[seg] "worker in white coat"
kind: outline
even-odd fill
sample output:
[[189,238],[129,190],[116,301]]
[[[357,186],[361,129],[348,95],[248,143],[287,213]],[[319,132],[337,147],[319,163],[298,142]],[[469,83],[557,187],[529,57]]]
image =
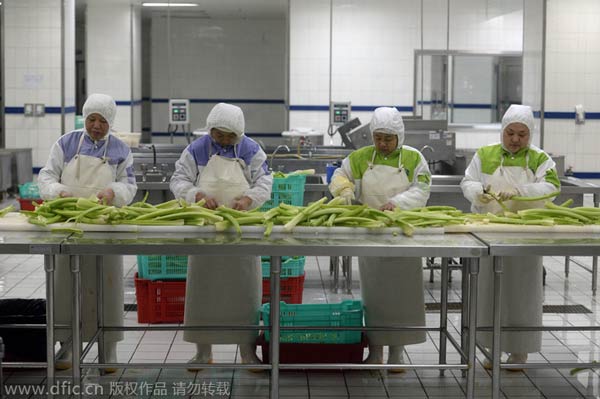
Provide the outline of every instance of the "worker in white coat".
[[[361,148],[353,152],[343,160],[341,167],[335,171],[329,188],[333,196],[345,198],[348,204],[356,198],[359,202],[380,210],[409,209],[425,206],[430,194],[431,175],[426,161],[419,151],[404,144],[404,127],[402,117],[396,108],[381,107],[375,110],[370,125],[374,145]],[[392,327],[413,326],[425,326],[422,258],[392,257],[359,257],[359,266],[361,289],[367,326],[388,326]],[[402,364],[404,345],[425,342],[425,331],[382,332],[370,331],[366,333],[369,341],[369,354],[365,362],[371,364],[383,364],[383,345],[389,345],[388,364]]]
[[[176,198],[183,198],[189,203],[205,200],[205,208],[214,209],[221,205],[244,211],[258,207],[271,198],[272,177],[268,169],[266,154],[255,141],[244,135],[245,122],[241,107],[219,102],[210,112],[207,118],[207,129],[210,133],[199,138],[186,147],[176,165],[176,169],[170,181],[170,187]],[[189,326],[214,325],[258,325],[262,294],[262,278],[260,258],[256,256],[190,256],[188,263],[185,306],[184,325]],[[200,331],[184,330],[184,341],[196,343],[197,353],[189,363],[212,363],[211,344],[239,344],[242,363],[257,363],[255,342],[257,331]],[[190,365],[190,371],[199,369]]]
[[[471,202],[471,210],[475,213],[502,213],[503,209],[493,196],[499,198],[510,211],[517,211],[521,209],[543,207],[543,201],[510,201],[514,195],[530,197],[542,196],[557,191],[560,187],[554,162],[549,155],[539,148],[531,144],[531,137],[534,127],[534,117],[530,107],[522,105],[511,105],[502,118],[501,142],[483,147],[478,150],[466,170],[461,186],[465,198]],[[542,326],[543,294],[542,288],[543,268],[541,256],[524,256],[522,257],[503,257],[502,316],[502,326]],[[510,354],[507,360],[510,364],[525,363],[529,353],[541,350],[542,331],[508,331],[502,333],[500,346],[502,351]],[[478,325],[491,326],[493,316],[493,271],[491,259],[482,262],[479,280],[478,305]],[[491,347],[492,337],[490,332],[481,332],[477,337],[484,346]],[[487,360],[483,365],[491,369],[491,363]]]
[[[41,197],[46,200],[62,197],[96,197],[108,204],[122,206],[132,201],[137,190],[133,166],[133,158],[129,147],[110,133],[116,114],[116,103],[110,96],[103,94],[91,94],[83,105],[84,129],[75,130],[60,137],[50,150],[50,155],[44,168],[40,171],[38,179]],[[115,326],[123,325],[123,268],[121,256],[105,255],[103,259],[103,298],[104,320],[106,325]],[[81,274],[82,312],[82,329],[83,341],[89,341],[96,331],[97,320],[96,297],[96,256],[83,256],[80,266]],[[56,324],[71,324],[72,282],[68,256],[58,256],[55,274],[55,300]],[[116,362],[116,343],[123,338],[123,332],[105,332],[105,358],[107,362]],[[71,352],[69,348],[56,363],[57,369],[66,369],[71,367]],[[59,330],[56,334],[57,340],[65,343],[71,335],[71,331]]]

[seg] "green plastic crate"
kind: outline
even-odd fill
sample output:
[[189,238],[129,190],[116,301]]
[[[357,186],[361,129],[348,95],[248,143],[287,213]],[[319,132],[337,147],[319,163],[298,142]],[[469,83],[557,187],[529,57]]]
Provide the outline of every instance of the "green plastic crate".
[[[289,305],[284,302],[280,302],[280,326],[285,327],[291,326],[330,327],[338,327],[342,326],[353,327],[363,327],[363,306],[361,300],[348,300],[337,304],[303,304]],[[287,330],[281,332],[280,342],[285,343],[332,343],[345,344],[361,342],[361,331],[327,330]],[[260,310],[265,326],[270,325],[270,303],[265,303]],[[266,330],[265,335],[267,342],[270,338],[270,331]]]
[[277,206],[281,203],[298,206],[302,206],[304,202],[304,191],[306,179],[306,175],[288,175],[287,177],[281,178],[277,177],[273,178],[271,200],[264,203],[260,210],[265,211],[273,208]]
[[139,278],[154,280],[178,280],[185,279],[187,274],[187,256],[159,255],[152,255],[148,256],[142,255],[138,255],[137,258]]
[[[297,257],[282,257],[281,266],[280,278],[295,277],[300,276],[304,274],[305,258],[304,256],[299,256]],[[261,257],[262,275],[263,278],[270,278],[270,257],[266,256]]]

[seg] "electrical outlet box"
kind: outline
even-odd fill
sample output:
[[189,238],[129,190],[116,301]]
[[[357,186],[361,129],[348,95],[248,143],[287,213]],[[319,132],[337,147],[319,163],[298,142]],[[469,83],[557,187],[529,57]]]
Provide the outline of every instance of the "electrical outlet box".
[[25,104],[24,105],[24,116],[27,117],[33,117],[34,115],[34,105],[29,103]]
[[41,117],[45,116],[45,104],[34,104],[34,116],[39,117]]
[[190,124],[190,116],[189,112],[190,104],[189,100],[185,99],[169,99],[169,124],[180,125]]
[[339,126],[343,125],[350,120],[351,112],[351,102],[330,102],[330,125],[335,126]]

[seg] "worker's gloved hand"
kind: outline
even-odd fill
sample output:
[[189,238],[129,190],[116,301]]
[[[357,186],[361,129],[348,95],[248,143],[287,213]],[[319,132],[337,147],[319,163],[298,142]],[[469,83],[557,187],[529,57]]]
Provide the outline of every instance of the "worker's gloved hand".
[[97,194],[97,198],[101,201],[100,202],[106,205],[112,205],[115,195],[114,191],[110,188],[106,188],[101,191]]
[[391,202],[387,202],[387,203],[381,206],[380,209],[381,211],[390,210],[388,211],[393,211],[395,209],[395,205],[392,203]]
[[342,191],[347,190],[354,191],[354,184],[345,176],[341,174],[337,174],[339,175],[334,175],[329,186],[329,190],[334,197],[341,196]]
[[482,193],[477,196],[477,200],[481,203],[483,204],[487,204],[493,200],[493,198],[490,194],[484,193]]
[[196,202],[200,201],[204,198],[205,202],[203,206],[207,208],[212,210],[216,209],[219,205],[216,199],[212,197],[208,196],[201,192],[197,192],[195,198]]
[[242,196],[242,197],[237,198],[233,201],[232,208],[233,209],[237,210],[244,211],[249,209],[252,203],[252,199],[250,197],[246,196]]
[[347,205],[351,205],[353,200],[355,199],[354,191],[353,190],[349,188],[345,188],[339,193],[339,197],[343,199],[345,204]]
[[511,197],[516,196],[519,194],[517,190],[515,189],[505,189],[507,190],[503,190],[497,193],[498,198],[502,201],[509,200]]
[[61,191],[59,194],[59,197],[62,198],[68,197],[72,197],[72,194],[69,192],[65,191]]

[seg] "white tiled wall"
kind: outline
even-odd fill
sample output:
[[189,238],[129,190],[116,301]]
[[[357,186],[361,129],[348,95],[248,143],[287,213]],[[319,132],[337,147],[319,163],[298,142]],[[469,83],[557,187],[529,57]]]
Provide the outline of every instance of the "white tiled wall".
[[[574,112],[575,104],[582,104],[587,112],[600,113],[600,2],[593,0],[576,0],[569,2],[557,0],[547,0],[547,26],[546,83],[545,106],[546,112]],[[573,119],[545,119],[545,150],[565,155],[565,166],[572,166],[574,171],[585,172],[600,172],[600,161],[597,155],[600,144],[600,121],[588,119],[584,125],[576,125]]]
[[[186,98],[197,99],[285,100],[285,70],[286,24],[284,18],[270,19],[193,19],[175,16],[171,16],[169,25],[163,14],[154,14],[151,21],[152,99]],[[247,132],[268,133],[281,133],[285,128],[285,104],[255,104],[242,102],[238,104],[245,112]],[[167,103],[152,103],[152,132],[166,132],[168,123]],[[208,112],[215,103],[191,103],[191,129],[198,129],[204,127]],[[167,34],[170,28],[170,44]]]
[[[131,131],[133,126],[141,126],[141,112],[132,112],[131,101],[141,100],[141,85],[140,74],[132,74],[132,65],[137,65],[133,72],[141,68],[140,59],[141,39],[138,33],[141,17],[140,12],[128,3],[102,2],[88,2],[86,10],[86,22],[87,26],[86,37],[86,62],[87,94],[104,93],[112,96],[117,102],[122,101],[128,102],[127,105],[119,105],[114,125],[114,130],[125,131]],[[133,79],[139,80],[136,90],[132,90]],[[132,121],[135,114],[137,121]],[[134,45],[133,38],[138,41]]]
[[450,0],[450,29],[449,48],[457,50],[488,51],[494,52],[503,51],[522,51],[522,32],[523,0],[482,1],[478,0]]
[[[471,104],[482,104],[487,105],[495,103],[494,68],[493,59],[487,56],[462,56],[454,58],[454,93],[453,103],[458,105]],[[491,123],[493,111],[490,109],[456,108],[452,111],[454,123]]]
[[[61,107],[61,29],[64,28],[65,40],[65,107],[74,107],[74,20],[75,16],[74,0],[21,0],[5,2],[4,6],[5,84],[5,106],[9,108],[14,107],[23,107],[25,103],[41,103],[48,107]],[[8,113],[5,117],[6,122],[5,129],[6,144],[8,148],[31,147],[33,167],[44,167],[51,146],[61,134],[61,114],[47,112],[43,117],[25,117],[21,114]],[[69,130],[73,125],[73,115],[69,114],[65,119],[65,130]],[[64,7],[65,24],[61,27],[61,7]]]
[[[377,106],[386,105],[413,106],[414,53],[415,49],[447,49],[448,2],[444,0],[424,0],[421,7],[421,2],[409,0],[374,0],[367,2],[356,0],[334,0],[332,10],[332,70],[331,99],[335,101],[351,101],[353,106]],[[329,106],[329,78],[330,4],[329,0],[290,0],[290,117],[290,128],[307,126],[327,132],[328,111],[300,111],[292,108],[300,105]],[[479,0],[451,0],[450,5],[450,50],[491,51],[522,51],[522,0],[510,0],[499,2],[483,2]],[[371,112],[365,112],[361,118],[361,122],[368,122]],[[421,15],[425,29],[421,37]],[[329,139],[325,137],[324,143],[329,143]],[[483,111],[488,116],[490,111]]]
[[[543,28],[543,0],[524,1],[523,22],[523,73],[522,86],[523,104],[531,106],[534,111],[541,111],[542,66]],[[534,141],[539,143],[540,135],[540,120],[536,119],[535,130],[533,134]]]

